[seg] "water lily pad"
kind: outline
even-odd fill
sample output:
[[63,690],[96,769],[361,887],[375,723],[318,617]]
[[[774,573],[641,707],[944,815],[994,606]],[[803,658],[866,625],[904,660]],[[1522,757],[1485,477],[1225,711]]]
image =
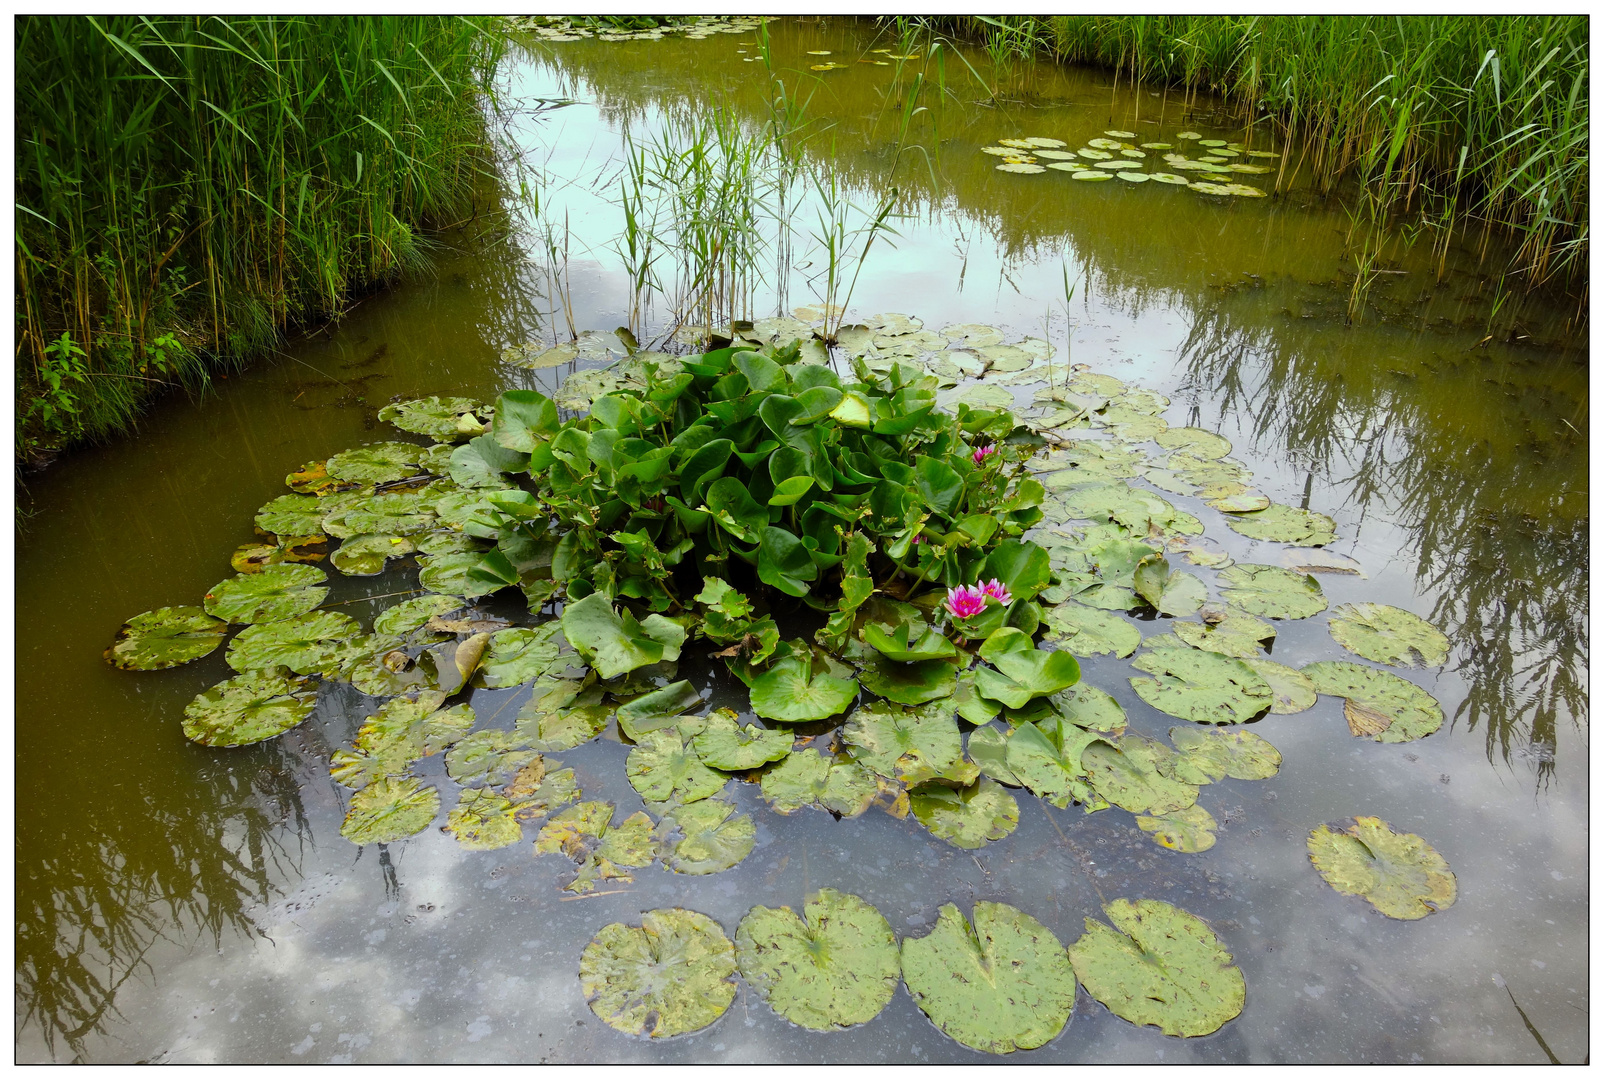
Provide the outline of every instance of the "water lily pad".
[[1245,663],[1263,678],[1271,688],[1274,698],[1271,708],[1271,713],[1283,715],[1300,713],[1312,706],[1317,699],[1317,691],[1308,677],[1299,671],[1263,657],[1245,658]]
[[421,832],[431,824],[439,812],[441,803],[438,791],[411,777],[385,777],[367,786],[353,796],[341,826],[341,835],[358,845],[394,843]]
[[957,668],[952,662],[945,660],[929,660],[913,663],[905,663],[872,654],[858,675],[863,689],[889,701],[909,705],[917,705],[951,695],[956,687]]
[[1034,918],[1008,905],[976,900],[972,927],[953,903],[943,904],[932,932],[923,938],[905,938],[902,947],[903,978],[913,999],[938,1028],[963,1045],[981,1051],[999,1054],[1042,1046],[1058,1035],[1068,1020],[1074,1004],[1077,982],[1066,951],[1054,934]]
[[433,508],[440,495],[426,489],[418,491],[378,494],[360,499],[342,500],[342,505],[324,517],[321,531],[338,538],[347,539],[364,535],[402,536],[427,531],[436,527],[437,523]]
[[479,669],[478,678],[486,688],[496,689],[520,685],[547,673],[559,656],[555,639],[561,624],[553,621],[536,628],[509,628],[491,634],[488,650]]
[[934,835],[960,848],[975,849],[1010,835],[1018,825],[1018,804],[1010,793],[988,777],[980,777],[976,783],[957,790],[935,782],[909,792],[910,811]]
[[1156,639],[1148,639],[1148,648],[1132,662],[1137,669],[1150,673],[1157,678],[1131,678],[1132,686],[1145,701],[1164,712],[1196,723],[1227,724],[1245,723],[1267,710],[1275,698],[1268,683],[1242,661],[1219,653],[1192,648],[1153,647]]
[[794,739],[789,732],[763,729],[754,725],[740,726],[732,710],[720,709],[708,715],[704,729],[693,738],[693,747],[701,761],[712,768],[732,772],[739,772],[758,768],[770,761],[780,760],[790,753]]
[[500,792],[512,805],[515,818],[523,822],[542,817],[561,807],[580,800],[582,796],[575,773],[569,768],[541,772],[547,764],[558,764],[548,758],[526,765]]
[[321,533],[323,517],[329,512],[329,501],[311,495],[284,495],[275,498],[260,508],[255,518],[256,527],[263,532],[283,536],[306,536]]
[[825,887],[807,901],[804,920],[787,908],[754,907],[741,919],[736,936],[737,955],[742,975],[779,1015],[802,1027],[821,1031],[838,1030],[868,1022],[880,1013],[895,993],[901,970],[899,950],[891,927],[879,911],[858,897]]
[[485,410],[482,403],[469,398],[432,396],[389,404],[379,410],[378,419],[382,422],[389,422],[401,430],[429,436],[439,442],[455,442],[482,434],[486,425],[473,414]]
[[1160,446],[1169,450],[1182,450],[1196,458],[1215,459],[1228,455],[1233,447],[1230,441],[1216,433],[1194,427],[1169,428],[1155,439]]
[[1309,664],[1301,670],[1320,693],[1346,698],[1344,712],[1353,735],[1388,743],[1412,741],[1426,736],[1439,729],[1444,719],[1441,707],[1434,697],[1413,683],[1387,672],[1348,662],[1335,661]]
[[1008,770],[1031,792],[1056,806],[1065,807],[1071,800],[1087,804],[1093,799],[1081,759],[1084,749],[1102,736],[1054,717],[1042,722],[1022,724],[1012,732],[1007,741],[1006,762]]
[[1160,846],[1184,853],[1198,853],[1212,848],[1216,841],[1217,822],[1207,810],[1197,804],[1182,810],[1162,815],[1137,815],[1134,820],[1141,830],[1151,835]]
[[484,556],[476,551],[418,557],[419,584],[430,591],[472,598],[487,595],[506,586],[502,582],[493,580],[480,572]]
[[458,740],[446,754],[445,763],[450,777],[464,787],[499,787],[509,783],[518,772],[540,756],[539,752],[521,748],[515,733],[497,729],[487,729],[470,734]]
[[564,890],[578,894],[592,893],[603,880],[633,881],[627,870],[650,865],[656,855],[652,820],[643,812],[637,812],[615,826],[611,824],[614,808],[612,803],[594,801],[579,803],[551,817],[540,830],[534,845],[536,854],[561,853],[579,864],[574,877],[564,885]]
[[1329,626],[1332,637],[1346,649],[1372,661],[1399,666],[1438,667],[1446,662],[1449,646],[1447,637],[1419,616],[1398,607],[1376,603],[1343,604],[1333,611]]
[[844,817],[855,817],[864,812],[880,790],[873,773],[854,761],[833,761],[818,750],[809,749],[791,754],[764,774],[760,786],[762,795],[777,813],[789,814],[804,807],[816,805]]
[[618,613],[604,594],[594,593],[564,607],[561,622],[564,635],[584,659],[595,667],[601,679],[609,679],[647,665],[678,659],[686,634],[683,627],[655,613],[638,622],[627,608]]
[[1091,918],[1086,918],[1086,933],[1067,950],[1076,974],[1091,995],[1123,1019],[1139,1026],[1151,1024],[1171,1036],[1195,1037],[1210,1034],[1241,1013],[1245,1000],[1245,980],[1226,948],[1204,920],[1162,901],[1116,899],[1103,907],[1113,927]]
[[[1078,181],[1103,181],[1113,179],[1112,174],[1088,169],[1077,169],[1071,173],[1071,178]],[[1075,167],[1065,164],[1048,165],[1049,168],[1062,168],[1068,170]]]
[[223,642],[227,634],[228,622],[212,617],[198,607],[165,607],[136,615],[120,628],[113,643],[104,653],[105,659],[118,669],[142,671],[162,670],[191,662],[215,651]]
[[1126,657],[1134,653],[1141,643],[1141,633],[1135,625],[1115,614],[1069,600],[1048,611],[1046,621],[1049,629],[1042,641],[1059,643],[1065,648],[1079,656],[1105,654]]
[[1306,841],[1310,860],[1325,881],[1341,894],[1363,896],[1382,914],[1392,919],[1413,920],[1447,909],[1457,898],[1457,881],[1445,859],[1419,835],[1397,832],[1381,818],[1356,816],[1351,827],[1319,825]]
[[1166,814],[1182,810],[1196,802],[1198,791],[1197,786],[1172,779],[1164,774],[1161,768],[1175,753],[1159,741],[1128,733],[1116,746],[1107,741],[1090,742],[1081,753],[1081,765],[1098,795],[1114,805],[1133,813]]
[[1220,577],[1224,587],[1221,596],[1230,604],[1254,615],[1277,619],[1304,619],[1326,609],[1328,603],[1317,580],[1312,576],[1273,566],[1254,564],[1237,564],[1222,571]]
[[1184,616],[1199,610],[1207,599],[1207,587],[1195,575],[1182,571],[1170,569],[1166,560],[1155,554],[1142,560],[1133,573],[1133,584],[1136,592],[1161,614],[1172,616]]
[[1121,148],[1121,144],[1116,140],[1099,137],[1088,140],[1088,147],[1093,149],[1078,151],[1082,156],[1092,160],[1106,160],[1112,156],[1111,151],[1116,151]]
[[1184,186],[1190,183],[1186,177],[1174,173],[1166,172],[1155,172],[1149,174],[1150,179],[1162,183],[1170,185],[1179,185]]
[[476,720],[472,706],[465,702],[447,709],[440,709],[446,695],[438,691],[423,691],[410,698],[397,698],[387,703],[359,729],[352,750],[336,750],[332,756],[330,774],[332,779],[348,788],[361,789],[380,778],[401,773],[415,762],[453,745],[465,736]]
[[405,637],[421,630],[430,619],[458,610],[464,606],[464,600],[459,596],[436,594],[426,594],[399,603],[386,609],[374,618],[373,629],[375,634],[390,635]]
[[482,851],[496,850],[518,842],[522,839],[522,828],[515,817],[512,802],[488,788],[464,790],[457,805],[448,813],[447,830],[453,834],[463,849]]
[[323,570],[304,565],[277,565],[249,574],[242,574],[219,583],[207,593],[204,604],[207,613],[233,623],[267,623],[286,619],[309,612],[322,602],[329,591],[321,586],[327,576]]
[[357,577],[377,575],[383,571],[388,560],[412,554],[416,551],[416,545],[410,537],[386,535],[358,535],[345,540],[330,558],[331,564],[345,576]]
[[626,772],[631,783],[645,800],[657,802],[676,798],[683,803],[689,803],[715,795],[722,789],[728,778],[706,766],[677,730],[670,729],[643,733],[640,743],[631,750],[626,766]]
[[706,799],[675,808],[665,815],[657,829],[664,864],[672,871],[690,875],[705,875],[728,870],[744,859],[754,849],[756,825],[750,815],[736,813],[734,805],[717,799]]
[[1178,726],[1170,729],[1170,738],[1177,751],[1174,756],[1161,762],[1159,767],[1163,774],[1184,783],[1202,785],[1216,782],[1228,776],[1236,779],[1253,780],[1268,779],[1280,770],[1281,756],[1274,746],[1252,732],[1238,731],[1226,732],[1203,730],[1192,727]]
[[581,989],[592,1011],[608,1025],[628,1035],[673,1036],[705,1028],[721,1016],[735,996],[735,948],[716,922],[704,914],[672,907],[643,913],[640,928],[620,923],[607,924],[586,947],[580,961]]
[[345,646],[360,634],[360,626],[349,616],[331,611],[314,611],[277,622],[255,624],[240,632],[229,644],[226,655],[227,663],[238,672],[264,671],[281,666],[303,675],[330,673],[344,657]]
[[306,679],[289,678],[270,672],[247,672],[224,681],[197,696],[184,710],[183,733],[191,740],[206,746],[228,747],[254,744],[279,735],[304,721],[315,708],[316,690]]
[[868,317],[863,324],[868,330],[877,333],[895,335],[912,333],[923,329],[923,321],[915,317],[899,313],[884,313]]
[[1273,503],[1269,508],[1255,512],[1226,515],[1226,522],[1234,531],[1253,539],[1272,541],[1310,547],[1319,547],[1334,541],[1336,537],[1334,523],[1330,517],[1320,513]]
[[841,741],[850,748],[854,759],[881,775],[912,787],[937,777],[965,785],[977,778],[978,772],[973,763],[964,760],[962,739],[959,733],[953,708],[944,701],[914,709],[906,708],[887,702],[878,702],[856,709],[840,733]]
[[836,677],[825,670],[814,674],[812,653],[804,649],[777,661],[750,683],[751,707],[756,714],[767,719],[795,722],[825,719],[845,711],[855,701],[859,684],[854,680]]
[[612,705],[602,703],[603,693],[600,687],[585,688],[578,681],[549,679],[537,681],[533,694],[518,713],[516,730],[525,744],[545,753],[570,749],[592,739],[604,730],[613,712]]
[[266,537],[262,540],[240,545],[230,557],[230,564],[236,572],[244,574],[259,572],[267,567],[287,562],[318,562],[326,558],[328,537],[315,533],[305,536]]
[[386,442],[365,445],[330,457],[325,466],[328,475],[336,479],[367,484],[384,483],[415,475],[420,471],[418,465],[420,454],[426,449],[415,444],[400,442]]
[[1003,343],[1004,333],[995,327],[981,324],[952,324],[942,328],[939,333],[949,340],[954,348],[973,350]]
[[1178,622],[1171,625],[1175,636],[1191,647],[1240,659],[1252,659],[1260,656],[1260,643],[1272,640],[1278,635],[1273,625],[1246,613],[1229,609],[1208,608],[1203,611],[1203,619],[1200,623]]
[[1147,181],[1151,178],[1145,173],[1128,171],[1121,171],[1116,174],[1118,178],[1127,182],[1136,183],[1142,183]]
[[1116,735],[1123,733],[1127,726],[1127,717],[1124,709],[1112,696],[1100,689],[1084,682],[1052,696],[1050,700],[1053,710],[1067,722],[1094,732]]

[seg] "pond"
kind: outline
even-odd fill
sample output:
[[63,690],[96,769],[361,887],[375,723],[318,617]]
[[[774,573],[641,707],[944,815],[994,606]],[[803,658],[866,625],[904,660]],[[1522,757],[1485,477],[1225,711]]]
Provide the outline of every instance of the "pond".
[[[980,53],[944,49],[942,64],[858,20],[783,20],[743,23],[657,40],[525,40],[502,86],[539,212],[475,222],[447,238],[432,277],[363,298],[346,317],[194,399],[162,400],[127,441],[74,453],[30,481],[17,557],[17,1059],[23,1061],[487,1061],[1578,1062],[1588,1057],[1587,704],[1588,399],[1585,309],[1501,288],[1499,237],[1392,238],[1359,267],[1372,281],[1356,294],[1347,200],[1314,191],[1294,148],[1229,120],[1214,102],[1115,83],[1110,74],[1036,66],[996,77]],[[1201,789],[1218,840],[1192,854],[1159,846],[1126,809],[1059,808],[1017,787],[1018,827],[972,850],[941,841],[909,814],[775,813],[755,783],[728,783],[727,798],[755,824],[754,849],[730,870],[692,877],[652,863],[584,894],[562,890],[574,864],[529,844],[469,852],[443,828],[457,790],[439,753],[414,768],[445,800],[433,825],[401,843],[359,846],[340,836],[352,792],[329,777],[330,762],[381,704],[341,682],[324,683],[310,720],[249,748],[211,749],[186,740],[180,720],[193,697],[231,675],[223,650],[163,672],[115,671],[101,655],[133,614],[202,600],[293,470],[363,443],[416,439],[376,419],[391,400],[533,389],[552,396],[570,373],[622,357],[622,337],[679,354],[675,326],[785,317],[810,306],[850,327],[899,313],[931,330],[973,324],[1052,355],[1057,385],[1074,372],[1118,378],[1168,424],[1222,435],[1256,493],[1335,522],[1314,576],[1330,610],[1276,622],[1268,656],[1287,666],[1356,659],[1328,629],[1340,604],[1383,603],[1417,614],[1448,636],[1443,664],[1386,668],[1431,694],[1446,717],[1438,731],[1406,743],[1357,738],[1337,696],[1247,725],[1282,757],[1270,779],[1222,779]],[[944,905],[1006,904],[1031,915],[1067,946],[1117,898],[1162,900],[1206,920],[1245,979],[1245,1008],[1212,1034],[1183,1039],[1121,1020],[1082,986],[1061,1034],[1005,1059],[969,1049],[937,1029],[902,985],[871,1022],[828,1033],[792,1026],[741,978],[727,1012],[698,1033],[652,1041],[614,1031],[585,1002],[580,955],[603,927],[676,906],[705,914],[730,937],[754,905],[796,909],[827,887],[867,900],[905,941],[932,934]],[[1402,922],[1328,886],[1309,862],[1310,832],[1361,816],[1425,838],[1453,870],[1458,898],[1429,917]],[[1162,182],[1076,180],[1067,170],[999,171],[998,140],[1041,166],[1094,140],[1178,145],[1182,133],[1281,156],[1272,174],[1232,174],[1280,198],[1220,195]],[[647,807],[625,773],[629,750],[615,726],[558,756],[588,799],[614,803],[618,821]],[[404,557],[374,577],[329,572],[325,607],[363,623],[418,590],[416,563]],[[1200,496],[1129,481],[1198,519],[1212,549],[1242,564],[1281,565],[1290,545],[1245,535]],[[1135,733],[1161,739],[1178,722],[1139,695],[1130,658],[1082,655],[1082,682],[1113,695]],[[698,645],[674,675],[751,721],[745,689]],[[1072,435],[1163,458],[1149,410]],[[530,690],[471,689],[479,728],[508,727]],[[601,331],[560,367],[527,367],[575,331]],[[1157,615],[1115,616],[1151,640],[1196,615]],[[481,603],[486,615],[533,622],[515,589]],[[1045,380],[995,384],[1025,413]],[[1170,550],[1169,562],[1220,593],[1226,580]],[[789,637],[821,623],[802,607],[778,612]],[[940,400],[981,401],[967,379]]]

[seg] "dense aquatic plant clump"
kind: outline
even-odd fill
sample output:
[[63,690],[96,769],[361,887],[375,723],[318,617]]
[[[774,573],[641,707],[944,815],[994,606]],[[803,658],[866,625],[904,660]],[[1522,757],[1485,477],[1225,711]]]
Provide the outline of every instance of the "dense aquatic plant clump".
[[351,289],[421,263],[418,230],[455,221],[471,202],[488,142],[482,108],[504,40],[469,18],[395,16],[113,17],[22,16],[16,23],[16,126],[17,451],[100,437],[126,426],[154,386],[204,383],[208,358],[235,359],[267,344],[286,323],[340,307]]

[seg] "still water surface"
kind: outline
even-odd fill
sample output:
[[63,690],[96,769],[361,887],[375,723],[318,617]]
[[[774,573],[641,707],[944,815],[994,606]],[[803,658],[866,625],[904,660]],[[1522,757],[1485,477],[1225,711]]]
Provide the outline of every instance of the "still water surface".
[[[1449,723],[1421,742],[1386,746],[1350,737],[1337,699],[1253,725],[1285,758],[1273,780],[1214,784],[1202,800],[1223,826],[1216,847],[1193,856],[1157,848],[1124,811],[1055,810],[1021,791],[1018,831],[972,855],[875,810],[857,820],[771,813],[748,784],[730,788],[759,825],[757,850],[731,872],[685,879],[654,865],[614,893],[575,901],[556,889],[557,861],[517,847],[469,854],[436,829],[388,849],[357,849],[337,834],[349,792],[327,779],[328,754],[348,742],[376,702],[333,684],[310,722],[269,744],[226,752],[186,743],[177,722],[189,698],[230,674],[220,653],[165,673],[117,673],[99,655],[133,613],[197,600],[229,572],[227,557],[294,466],[394,434],[373,415],[390,398],[554,387],[566,370],[530,372],[503,363],[504,349],[567,337],[561,282],[579,330],[633,324],[645,343],[673,328],[675,259],[658,265],[663,291],[635,313],[620,244],[619,180],[629,151],[672,144],[718,105],[752,132],[768,118],[773,84],[751,34],[674,41],[533,45],[507,65],[508,100],[574,102],[514,119],[513,129],[543,177],[541,220],[453,237],[432,277],[366,299],[340,324],[225,382],[203,400],[158,403],[134,438],[72,455],[29,483],[30,518],[17,548],[17,1058],[24,1061],[985,1060],[935,1030],[902,990],[870,1025],[826,1036],[790,1027],[743,987],[726,1016],[704,1032],[656,1045],[626,1038],[597,1021],[579,994],[578,954],[600,926],[679,904],[733,927],[752,904],[800,906],[809,890],[829,885],[869,899],[902,935],[927,933],[941,903],[999,899],[1033,913],[1067,943],[1106,898],[1157,896],[1209,919],[1247,976],[1247,1010],[1214,1036],[1184,1041],[1131,1027],[1083,994],[1068,1027],[1027,1061],[1543,1061],[1587,1056],[1587,393],[1585,337],[1570,303],[1511,298],[1489,326],[1498,275],[1480,262],[1480,236],[1451,246],[1440,281],[1428,241],[1388,249],[1370,305],[1349,325],[1348,216],[1289,166],[1283,199],[1225,201],[1180,188],[1001,173],[978,148],[1006,136],[1051,135],[1077,145],[1113,126],[1168,140],[1183,126],[1227,140],[1245,135],[1166,95],[1113,87],[1107,74],[1040,68],[993,99],[952,57],[903,125],[911,69],[858,65],[814,77],[809,49],[855,58],[888,44],[854,21],[771,22],[773,74],[808,104],[790,187],[768,174],[754,273],[739,289],[737,317],[763,317],[826,298],[829,205],[811,178],[832,167],[859,228],[893,185],[907,198],[856,277],[847,321],[889,310],[1047,337],[1076,362],[1170,396],[1166,419],[1222,432],[1273,500],[1327,512],[1367,578],[1321,577],[1332,604],[1373,599],[1409,608],[1443,628],[1455,646],[1443,670],[1403,673],[1439,698]],[[1445,913],[1401,924],[1327,888],[1309,866],[1302,843],[1315,824],[1370,813],[1430,840],[1458,875],[1459,901]],[[615,738],[562,754],[588,797],[640,809]],[[416,582],[407,568],[334,583],[329,600],[365,622]],[[1173,723],[1133,694],[1128,661],[1092,657],[1083,677],[1121,700],[1135,730],[1157,737]],[[1272,655],[1283,664],[1346,658],[1319,618],[1283,624]],[[1238,537],[1196,499],[1177,498],[1239,562],[1275,562],[1279,547]],[[481,726],[513,715],[522,691],[475,691]],[[714,688],[714,704],[745,705],[726,675],[688,663],[681,676]],[[450,792],[437,756],[419,774]],[[548,240],[568,248],[555,277]]]

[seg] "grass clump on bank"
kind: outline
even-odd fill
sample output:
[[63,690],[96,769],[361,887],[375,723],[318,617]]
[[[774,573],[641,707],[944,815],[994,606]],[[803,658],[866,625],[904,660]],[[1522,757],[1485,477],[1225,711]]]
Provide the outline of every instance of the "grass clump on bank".
[[26,455],[123,430],[152,391],[169,384],[204,385],[209,361],[235,359],[272,342],[289,322],[338,308],[351,289],[421,264],[420,230],[449,223],[469,211],[488,144],[483,106],[502,47],[501,38],[471,20],[437,17],[23,17],[16,23],[16,451]]
[[932,28],[981,40],[995,61],[1049,54],[1063,61],[1099,64],[1134,82],[1171,85],[1223,94],[1249,123],[1268,120],[1291,147],[1305,146],[1318,178],[1326,188],[1353,174],[1381,211],[1415,211],[1444,252],[1454,231],[1473,219],[1508,229],[1522,240],[1515,268],[1534,283],[1552,280],[1586,283],[1588,262],[1589,53],[1587,16],[1198,16],[1096,16],[944,17],[932,21]]

